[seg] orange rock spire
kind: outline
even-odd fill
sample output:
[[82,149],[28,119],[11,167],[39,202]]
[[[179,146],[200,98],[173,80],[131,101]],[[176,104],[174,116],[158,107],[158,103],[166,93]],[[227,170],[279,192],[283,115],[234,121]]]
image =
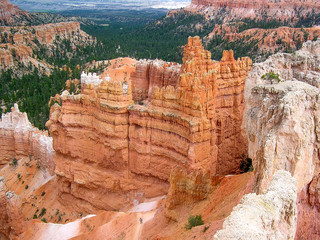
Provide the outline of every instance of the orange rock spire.
[[[245,153],[247,145],[241,133],[241,124],[244,105],[243,96],[244,84],[252,63],[249,58],[235,60],[232,51],[225,51],[221,62],[211,61],[211,54],[203,48],[199,37],[190,37],[184,51],[183,63],[178,78],[176,72],[181,67],[171,63],[164,63],[157,60],[153,62],[139,62],[120,59],[114,60],[106,71],[109,77],[85,76],[81,95],[71,95],[64,91],[61,97],[62,106],[54,105],[47,125],[53,138],[53,143],[55,151],[56,173],[59,177],[64,200],[75,199],[87,207],[87,199],[91,202],[91,207],[101,209],[119,209],[137,197],[137,192],[143,193],[144,198],[167,194],[171,170],[177,167],[183,170],[201,169],[219,175],[238,171],[241,153]],[[121,68],[131,72],[130,77],[125,80],[112,77],[115,70],[118,76]],[[148,73],[145,67],[154,69],[155,76],[163,76],[162,80],[149,79],[144,73]],[[134,104],[142,94],[145,100],[144,105]],[[144,83],[140,89],[138,82]]]

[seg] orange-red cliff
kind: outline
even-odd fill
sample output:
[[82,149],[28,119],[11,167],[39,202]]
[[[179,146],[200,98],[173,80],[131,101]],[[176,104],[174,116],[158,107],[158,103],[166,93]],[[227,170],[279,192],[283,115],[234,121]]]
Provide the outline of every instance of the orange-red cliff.
[[12,4],[11,4],[9,0],[0,0],[0,25],[12,24],[15,21],[20,18],[29,18],[29,14],[26,12],[20,9],[16,6]]
[[[50,118],[47,125],[53,138],[53,145],[56,152],[55,158],[56,170],[60,184],[61,197],[66,201],[72,201],[81,208],[91,209],[118,209],[134,201],[167,193],[171,170],[177,166],[186,170],[198,168],[211,171],[215,174],[224,174],[238,172],[241,153],[246,153],[247,144],[241,133],[242,114],[244,106],[243,96],[244,82],[253,62],[248,58],[234,60],[232,51],[225,51],[221,62],[212,62],[210,53],[204,50],[199,37],[190,38],[185,48],[183,63],[177,80],[175,64],[164,63],[157,67],[157,61],[146,65],[158,70],[155,78],[147,78],[141,64],[129,59],[114,60],[103,75],[83,75],[81,94],[74,96],[65,91],[61,96],[61,107],[57,104],[52,107]],[[139,89],[137,93],[150,94],[143,105],[134,104],[134,100],[141,100],[133,98],[133,86],[138,86],[135,81],[145,82],[143,90]],[[142,72],[141,77],[137,77]],[[146,81],[141,79],[151,79]]]

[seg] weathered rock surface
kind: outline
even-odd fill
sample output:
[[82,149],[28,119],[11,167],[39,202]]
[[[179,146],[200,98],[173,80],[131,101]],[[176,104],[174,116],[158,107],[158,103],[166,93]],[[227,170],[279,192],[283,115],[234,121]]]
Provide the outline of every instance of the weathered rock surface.
[[287,27],[287,26],[270,29],[254,28],[248,29],[243,31],[239,31],[239,27],[235,24],[226,24],[224,25],[216,25],[212,32],[208,35],[208,39],[211,39],[215,37],[220,36],[227,42],[235,42],[244,39],[244,43],[257,43],[256,47],[258,47],[258,51],[267,53],[272,52],[272,53],[277,52],[282,50],[291,49],[295,50],[300,47],[299,45],[308,40],[314,40],[320,36],[320,27],[316,26],[309,28],[299,28]]
[[[190,38],[186,47],[178,81],[175,79],[179,65],[155,61],[137,62],[127,59],[114,60],[105,72],[100,76],[83,74],[81,94],[74,96],[65,91],[60,97],[62,105],[53,105],[47,125],[53,138],[55,153],[56,172],[61,182],[61,195],[69,199],[76,198],[91,204],[98,209],[118,209],[140,197],[152,197],[164,194],[168,191],[170,172],[177,166],[185,170],[200,168],[211,171],[216,174],[224,174],[238,171],[241,153],[245,153],[247,145],[241,131],[242,114],[244,107],[244,81],[251,67],[251,60],[247,58],[235,60],[232,51],[226,51],[221,62],[213,62],[209,52],[203,49],[199,37]],[[135,105],[132,88],[142,83],[143,93],[148,99],[144,105]],[[149,71],[141,71],[142,65],[146,65]],[[148,72],[147,77],[140,72]]]
[[[234,60],[232,51],[225,51],[220,63],[212,61],[210,52],[204,50],[199,38],[190,38],[184,50],[183,64],[181,68],[179,84],[177,88],[170,86],[154,89],[150,104],[142,106],[135,105],[130,107],[130,156],[135,156],[134,172],[149,176],[151,171],[156,173],[163,179],[168,179],[172,168],[177,164],[186,170],[191,168],[198,167],[209,170],[214,174],[224,174],[233,172],[238,169],[241,153],[246,153],[246,144],[241,132],[242,113],[244,106],[243,96],[244,86],[244,80],[251,66],[251,60],[246,58]],[[170,142],[164,140],[168,138],[173,140]]]
[[299,191],[312,180],[318,160],[317,150],[319,145],[317,136],[319,112],[316,110],[319,106],[318,96],[320,93],[319,89],[305,83],[297,81],[288,81],[278,84],[263,85],[255,87],[251,90],[252,98],[249,99],[251,108],[248,112],[248,120],[247,125],[248,136],[250,140],[249,145],[249,156],[253,158],[253,165],[257,172],[257,183],[256,187],[258,192],[263,191],[268,185],[274,173],[278,169],[284,169],[290,172],[298,181],[298,189]]
[[0,25],[12,24],[13,23],[16,21],[19,21],[25,19],[29,19],[30,17],[28,13],[20,9],[16,6],[12,4],[11,4],[9,0],[0,0]]
[[52,138],[48,136],[46,132],[41,132],[36,128],[32,126],[27,117],[27,113],[21,113],[18,108],[17,104],[14,105],[11,113],[3,114],[0,123],[0,167],[2,167],[8,163],[13,163],[15,158],[16,161],[23,157],[34,158],[36,159],[39,165],[49,170],[53,175],[54,171],[54,164],[53,159],[54,151],[52,147]]
[[169,210],[179,205],[181,205],[199,201],[206,199],[210,194],[212,192],[212,188],[219,183],[222,179],[222,177],[212,177],[209,171],[204,174],[200,171],[188,173],[186,173],[181,170],[176,169],[171,173],[170,178],[170,188],[167,197],[166,202],[166,206]]
[[155,59],[157,60],[141,60],[137,63],[135,72],[131,75],[132,83],[133,99],[137,101],[145,100],[149,96],[153,96],[153,89],[156,87],[172,86],[176,87],[178,83],[181,65],[176,63],[170,62],[166,62],[161,60]]
[[230,1],[212,0],[192,0],[191,5],[186,9],[193,11],[200,11],[204,13],[209,17],[212,18],[219,14],[219,12],[223,9],[225,16],[226,16],[223,21],[225,22],[236,19],[243,19],[248,18],[258,20],[269,20],[273,19],[280,20],[292,19],[296,23],[300,18],[300,16],[305,16],[312,13],[320,13],[320,3],[318,0],[314,1],[310,0],[300,0],[290,1],[286,0],[282,1],[272,0],[265,1],[261,0],[255,0],[251,1],[245,0],[234,0]]
[[[255,191],[261,193],[267,188],[275,171],[282,169],[289,171],[297,180],[298,193],[298,223],[296,239],[311,239],[320,234],[316,226],[319,213],[317,196],[319,168],[319,115],[319,81],[320,71],[319,67],[320,41],[313,42],[310,41],[304,44],[302,49],[293,54],[277,54],[272,56],[264,63],[255,64],[248,78],[246,87],[247,105],[245,120],[249,143],[249,155],[252,159],[256,174]],[[260,77],[271,72],[278,73],[281,82],[265,80]]]
[[68,38],[72,44],[73,51],[78,46],[83,46],[91,43],[95,41],[93,38],[81,30],[80,29],[80,22],[62,22],[60,23],[49,24],[34,26],[25,26],[21,27],[17,26],[13,27],[3,26],[0,27],[0,37],[2,42],[0,45],[0,55],[1,69],[14,68],[18,61],[21,65],[21,63],[25,66],[42,67],[39,69],[45,69],[45,72],[49,74],[53,66],[47,63],[43,60],[39,60],[33,53],[33,50],[39,50],[39,43],[47,47],[49,53],[53,54],[53,48],[54,50],[58,42]]
[[2,177],[0,177],[0,238],[5,240],[9,239],[10,234],[10,230],[9,219],[7,211],[7,204],[6,195],[7,189],[4,182],[6,180]]
[[220,240],[237,239],[250,239],[254,240],[263,239],[294,239],[296,230],[297,218],[297,208],[296,204],[297,198],[297,194],[296,179],[291,176],[290,173],[283,170],[278,170],[274,175],[267,192],[262,195],[257,195],[253,193],[244,196],[239,205],[235,207],[230,215],[223,224],[223,229],[219,231],[215,234],[214,239]]

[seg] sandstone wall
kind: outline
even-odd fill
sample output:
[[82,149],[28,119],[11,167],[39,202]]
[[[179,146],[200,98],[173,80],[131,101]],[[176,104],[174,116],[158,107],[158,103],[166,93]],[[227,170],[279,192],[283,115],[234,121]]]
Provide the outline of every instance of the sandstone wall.
[[223,25],[216,25],[212,32],[209,34],[208,38],[211,39],[217,36],[222,36],[225,41],[233,42],[244,38],[247,43],[254,42],[258,42],[259,52],[268,52],[270,51],[274,53],[276,50],[278,53],[280,48],[284,49],[288,46],[294,50],[297,49],[297,44],[299,40],[301,44],[302,43],[308,40],[312,40],[320,36],[320,26],[315,26],[308,28],[279,27],[278,28],[270,29],[254,28],[245,30],[240,32],[238,26],[225,24]]
[[227,23],[236,19],[249,19],[265,21],[279,20],[283,21],[290,20],[289,22],[292,26],[300,20],[301,20],[301,16],[307,16],[311,14],[318,14],[320,11],[320,0],[299,0],[291,1],[287,0],[283,1],[271,0],[273,1],[255,0],[251,1],[245,0],[231,0],[227,1],[217,0],[192,0],[191,4],[185,8],[186,11],[200,13],[204,14],[209,19],[220,18],[223,13],[223,23]]
[[[83,75],[81,94],[74,96],[65,91],[61,96],[61,107],[57,103],[51,110],[50,118],[47,125],[52,136],[55,151],[56,174],[60,177],[62,195],[67,199],[77,198],[99,209],[118,209],[136,199],[164,194],[168,191],[170,173],[176,166],[186,171],[201,167],[204,171],[211,170],[213,174],[223,174],[237,172],[241,154],[246,152],[247,145],[241,133],[241,124],[244,105],[243,97],[244,81],[251,67],[251,60],[247,58],[235,60],[232,51],[226,51],[221,62],[212,62],[210,53],[204,50],[199,37],[190,38],[185,48],[183,62],[178,81],[176,77],[179,65],[156,60],[135,62],[128,59],[113,60],[101,76]],[[143,92],[147,98],[142,105],[134,104],[134,86],[136,87],[135,94]],[[91,174],[86,173],[90,170]]]
[[68,34],[70,39],[72,35],[82,32],[80,33],[83,35],[87,35],[82,31],[80,29],[80,23],[78,22],[62,22],[60,23],[55,23],[36,26],[34,27],[35,31],[35,38],[42,44],[52,44],[55,39],[59,36],[61,37],[68,38]]
[[154,172],[163,179],[168,179],[172,168],[177,164],[186,170],[195,167],[209,169],[215,174],[224,174],[238,171],[241,154],[246,152],[246,141],[242,136],[241,130],[242,114],[244,107],[243,95],[245,78],[251,66],[251,59],[234,60],[232,52],[225,51],[221,62],[212,62],[210,52],[204,50],[199,38],[190,38],[185,48],[183,63],[180,74],[179,88],[168,86],[161,88],[155,88],[150,105],[144,106],[131,106],[130,111],[130,156],[134,156],[133,171],[139,174],[149,175]]
[[133,98],[135,101],[139,101],[144,100],[148,98],[148,96],[152,96],[154,87],[161,87],[170,85],[176,87],[178,83],[179,78],[179,74],[181,65],[176,63],[167,62],[160,60],[140,60],[136,65],[136,70],[133,72],[131,77],[132,81]]
[[268,189],[263,195],[257,195],[253,193],[244,196],[239,204],[233,210],[230,215],[223,224],[223,229],[219,231],[215,234],[214,239],[218,240],[237,239],[257,240],[268,239],[294,239],[296,230],[297,220],[297,208],[296,204],[297,198],[297,194],[296,179],[291,176],[287,171],[280,170],[275,173]]
[[53,145],[56,152],[55,158],[56,168],[55,172],[60,178],[61,197],[65,201],[77,199],[81,199],[83,208],[89,211],[93,208],[85,206],[92,205],[96,208],[110,210],[123,208],[126,204],[132,204],[133,200],[143,196],[150,197],[165,193],[168,186],[157,179],[145,178],[137,179],[130,177],[129,163],[128,132],[129,125],[128,112],[128,106],[133,104],[131,86],[123,82],[110,80],[103,82],[96,87],[94,83],[82,84],[81,95],[70,95],[65,91],[61,96],[62,106],[54,105],[51,109],[50,119],[47,124],[53,137]]
[[16,67],[17,62],[24,64],[26,66],[32,65],[38,68],[40,66],[45,69],[46,73],[49,74],[53,66],[42,60],[37,59],[37,56],[33,56],[33,50],[39,50],[38,42],[39,44],[46,45],[49,55],[52,54],[56,46],[55,41],[60,42],[65,39],[68,39],[73,45],[73,51],[78,46],[83,46],[91,43],[95,41],[93,38],[80,29],[80,23],[76,22],[60,22],[62,23],[57,23],[33,26],[25,26],[21,27],[17,26],[13,27],[3,26],[0,27],[0,37],[5,42],[0,44],[0,61],[1,63],[0,68]]
[[12,110],[12,112],[2,115],[2,121],[0,121],[0,167],[2,167],[6,164],[12,162],[15,157],[17,161],[18,160],[23,157],[31,157],[37,160],[39,165],[49,170],[52,175],[54,171],[54,164],[53,159],[54,151],[52,147],[52,138],[48,137],[47,133],[39,131],[38,129],[32,126],[27,117],[26,113],[20,113],[18,107],[15,103],[15,106]]
[[23,18],[30,18],[28,13],[24,11],[23,11],[16,6],[12,4],[11,4],[9,0],[0,0],[0,25],[11,24],[13,24],[16,19]]
[[[319,51],[320,41],[305,43],[302,49],[293,54],[277,54],[272,56],[264,63],[255,64],[246,84],[247,109],[245,117],[246,126],[249,143],[249,155],[252,159],[256,174],[255,190],[260,193],[266,190],[275,171],[282,169],[289,171],[297,180],[298,193],[298,223],[296,239],[311,239],[320,233],[316,226],[319,212],[319,207],[317,198],[318,190],[319,160],[319,101],[318,97],[320,93],[319,86]],[[279,73],[281,82],[261,79],[262,75],[270,72]]]

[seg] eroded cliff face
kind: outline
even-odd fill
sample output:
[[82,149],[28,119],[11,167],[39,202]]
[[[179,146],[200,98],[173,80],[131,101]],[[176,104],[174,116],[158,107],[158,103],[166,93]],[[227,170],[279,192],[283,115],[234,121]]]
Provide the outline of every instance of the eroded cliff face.
[[[214,174],[224,174],[234,172],[238,169],[241,153],[246,153],[246,143],[242,136],[240,127],[242,122],[244,81],[251,65],[251,60],[247,58],[235,60],[232,52],[225,51],[220,63],[212,61],[210,52],[204,50],[199,38],[190,38],[188,43],[185,47],[182,67],[180,73],[179,87],[168,86],[154,89],[150,105],[140,106],[135,105],[130,108],[130,148],[130,153],[137,159],[134,163],[135,172],[146,175],[155,172],[163,179],[169,179],[171,169],[177,164],[185,170],[198,167],[209,170]],[[160,162],[165,162],[165,165],[159,165]],[[171,142],[164,140],[170,138]]]
[[[77,199],[82,206],[107,210],[118,209],[144,197],[153,197],[167,193],[171,171],[177,166],[184,170],[200,168],[211,171],[215,174],[224,174],[238,172],[241,153],[245,153],[247,145],[241,133],[242,114],[244,106],[243,95],[244,83],[253,62],[248,58],[234,60],[232,51],[226,51],[221,62],[212,62],[210,53],[203,49],[199,37],[190,38],[186,47],[178,81],[176,77],[179,65],[157,61],[145,63],[145,61],[136,62],[129,59],[114,60],[108,68],[100,77],[95,75],[83,75],[81,94],[74,96],[65,91],[61,96],[61,107],[57,104],[52,107],[49,121],[47,125],[53,138],[55,152],[56,171],[60,181],[61,197],[65,200]],[[142,81],[143,93],[149,92],[143,105],[134,104],[133,86],[139,86]],[[87,174],[90,168],[91,174]],[[140,93],[139,89],[134,91]]]
[[[251,1],[245,0],[226,1],[216,0],[192,0],[191,5],[187,7],[187,10],[196,11],[201,11],[206,14],[209,18],[213,18],[216,14],[217,16],[223,8],[227,16],[224,20],[224,22],[239,18],[245,19],[246,18],[262,20],[262,19],[267,20],[275,19],[280,20],[291,19],[295,22],[299,21],[300,16],[304,16],[313,12],[318,14],[320,11],[320,3],[318,0],[314,1],[310,0],[305,1],[303,0],[290,1],[286,0],[285,1],[269,0],[268,1],[258,0]],[[302,14],[300,15],[298,13],[298,12]]]
[[272,53],[287,49],[299,49],[304,41],[317,39],[320,34],[320,27],[318,26],[307,28],[280,27],[271,29],[253,28],[242,31],[239,30],[239,26],[235,24],[226,24],[224,25],[216,25],[212,32],[208,35],[208,39],[214,38],[218,36],[222,36],[225,41],[229,42],[233,42],[245,39],[244,43],[252,43],[257,42],[258,51],[261,52]]
[[18,62],[26,67],[30,67],[30,66],[38,68],[40,65],[40,70],[44,69],[44,70],[48,75],[53,68],[54,67],[44,61],[39,59],[34,55],[34,51],[38,51],[41,45],[46,47],[49,53],[53,54],[53,51],[58,43],[66,39],[71,41],[73,50],[75,50],[77,46],[84,46],[95,41],[91,36],[80,30],[80,23],[76,22],[60,22],[62,23],[57,23],[34,26],[25,26],[21,27],[17,26],[13,27],[1,26],[0,29],[1,30],[0,37],[2,42],[0,45],[0,62],[2,63],[0,68],[5,69],[17,67]]
[[20,9],[16,6],[12,4],[11,4],[9,0],[1,0],[0,3],[0,25],[14,24],[15,21],[21,21],[29,19],[30,17],[28,13]]
[[280,170],[275,173],[268,189],[263,195],[257,195],[253,193],[244,196],[241,201],[240,204],[235,207],[230,215],[223,224],[223,229],[219,231],[215,234],[214,239],[218,240],[237,239],[245,239],[249,240],[260,239],[294,239],[296,230],[297,216],[297,207],[296,203],[297,199],[297,194],[296,179],[291,176],[290,173],[283,170]]
[[11,113],[3,114],[0,123],[0,167],[2,167],[8,163],[13,163],[23,157],[34,158],[38,162],[39,166],[43,167],[49,170],[52,175],[54,174],[54,164],[53,159],[54,151],[52,147],[52,138],[45,132],[40,131],[36,128],[32,126],[27,117],[27,113],[21,113],[18,108],[17,104],[14,105]]
[[[249,140],[249,156],[252,157],[256,175],[255,190],[260,193],[266,190],[276,170],[283,169],[288,171],[297,179],[298,195],[298,223],[296,239],[310,239],[319,234],[316,226],[319,212],[317,196],[318,192],[319,158],[318,154],[319,148],[319,85],[319,51],[320,41],[310,42],[305,43],[302,49],[293,54],[276,54],[269,58],[266,62],[254,65],[253,69],[247,81],[247,109],[245,118],[247,132]],[[270,73],[270,72],[279,73],[280,83],[276,80],[261,79],[262,75]]]
[[176,87],[178,83],[181,65],[173,62],[167,62],[160,60],[140,60],[137,64],[135,70],[131,76],[132,82],[133,99],[136,101],[141,101],[147,99],[147,97],[153,95],[153,91],[155,87],[173,86]]

